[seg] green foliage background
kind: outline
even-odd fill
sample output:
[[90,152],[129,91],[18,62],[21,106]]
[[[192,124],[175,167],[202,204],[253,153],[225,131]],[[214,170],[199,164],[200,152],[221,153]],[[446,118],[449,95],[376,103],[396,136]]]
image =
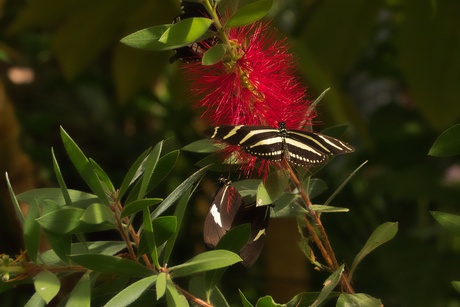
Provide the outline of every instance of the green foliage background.
[[[350,208],[350,213],[327,216],[324,222],[339,258],[350,262],[375,227],[386,221],[399,221],[399,231],[396,238],[369,256],[355,274],[355,288],[379,298],[389,306],[460,306],[460,298],[449,283],[460,277],[459,242],[439,226],[429,215],[430,210],[459,214],[460,180],[448,176],[459,162],[457,157],[441,159],[426,156],[430,147],[440,133],[460,120],[460,106],[456,88],[460,81],[460,2],[454,0],[436,1],[421,0],[353,1],[327,0],[320,1],[278,0],[270,14],[273,26],[278,28],[281,36],[287,36],[299,64],[299,74],[309,87],[309,95],[312,100],[327,88],[331,88],[318,109],[317,130],[337,124],[350,123],[348,139],[358,151],[329,165],[319,174],[333,189],[355,168],[365,160],[370,161],[339,197],[336,205]],[[153,53],[133,49],[118,43],[121,38],[139,29],[171,21],[179,12],[179,1],[149,0],[126,1],[122,0],[44,0],[16,1],[1,2],[0,41],[10,60],[1,64],[2,76],[22,127],[22,146],[36,164],[44,185],[53,186],[50,153],[51,145],[60,161],[66,161],[59,135],[59,125],[63,126],[85,151],[107,170],[113,178],[120,178],[137,156],[149,146],[167,138],[166,146],[174,150],[200,138],[205,124],[199,118],[199,111],[192,109],[193,98],[188,92],[179,64],[168,64],[169,52]],[[194,209],[188,212],[188,229],[183,230],[182,246],[185,260],[201,248],[201,226],[208,196],[202,192],[196,197]],[[228,278],[229,289],[254,287],[257,297],[265,294],[263,260],[250,272],[236,269]],[[173,175],[162,189],[165,196],[195,170],[194,164],[200,157],[184,152]],[[18,86],[7,79],[7,70],[16,66],[28,67],[35,72],[35,82]],[[16,253],[21,245],[10,240],[18,230],[1,226],[0,252]],[[325,276],[310,271],[304,290],[318,290]],[[83,182],[71,180],[74,169],[62,162],[61,167],[70,187],[85,189]],[[1,293],[1,300],[14,306],[21,299],[27,300],[29,294]],[[279,266],[285,266],[284,259],[279,259]],[[240,279],[246,273],[249,281]]]

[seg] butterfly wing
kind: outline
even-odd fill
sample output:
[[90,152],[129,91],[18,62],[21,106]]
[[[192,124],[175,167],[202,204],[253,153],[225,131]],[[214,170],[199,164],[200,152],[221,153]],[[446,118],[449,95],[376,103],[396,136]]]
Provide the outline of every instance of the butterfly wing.
[[281,160],[283,153],[283,148],[282,137],[281,137],[278,129],[276,129],[264,126],[251,126],[240,125],[236,126],[219,126],[207,129],[203,133],[212,139],[221,141],[230,145],[239,146],[248,153],[254,156],[269,160]]
[[286,144],[287,159],[293,163],[298,165],[305,166],[319,165],[327,161],[330,156],[348,153],[355,151],[353,147],[339,140],[322,134],[298,130],[290,130],[286,132],[285,144]]
[[231,184],[230,180],[221,179],[220,185],[213,198],[210,209],[205,219],[203,235],[206,245],[213,248],[218,243],[222,236],[226,234],[229,229],[231,228],[236,215],[243,202],[239,193]]
[[259,257],[262,251],[266,237],[266,232],[270,216],[270,206],[266,206],[256,207],[256,203],[252,203],[241,207],[235,218],[234,227],[241,224],[250,223],[251,229],[250,235],[247,244],[238,252],[243,260],[243,265],[247,267],[252,266]]

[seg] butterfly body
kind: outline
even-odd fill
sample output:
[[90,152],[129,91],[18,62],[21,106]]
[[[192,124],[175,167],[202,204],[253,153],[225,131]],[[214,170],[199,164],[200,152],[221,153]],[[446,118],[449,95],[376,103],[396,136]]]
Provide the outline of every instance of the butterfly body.
[[267,160],[278,162],[282,160],[283,158],[297,165],[306,166],[318,165],[327,161],[330,156],[353,152],[353,147],[337,139],[322,134],[300,130],[287,130],[284,123],[282,121],[278,129],[265,126],[248,126],[244,125],[230,126],[217,126],[206,131],[203,133],[213,139],[221,141],[231,145],[240,146],[246,152],[254,156]]

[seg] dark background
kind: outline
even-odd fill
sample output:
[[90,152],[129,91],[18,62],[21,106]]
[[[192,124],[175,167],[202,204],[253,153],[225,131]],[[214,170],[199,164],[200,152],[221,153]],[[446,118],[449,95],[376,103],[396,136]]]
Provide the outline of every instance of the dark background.
[[[460,306],[460,297],[450,285],[451,280],[460,280],[460,241],[440,227],[431,217],[430,210],[460,213],[459,158],[437,158],[426,156],[438,134],[460,120],[460,105],[457,92],[460,81],[460,2],[455,0],[435,1],[424,0],[352,1],[331,0],[313,1],[296,0],[276,1],[269,17],[282,36],[286,36],[299,65],[299,74],[309,89],[309,98],[313,100],[326,88],[331,88],[319,107],[315,130],[341,124],[349,124],[345,139],[357,148],[356,153],[336,159],[318,174],[331,188],[314,203],[324,201],[356,167],[366,160],[367,164],[350,182],[332,205],[350,208],[350,212],[322,216],[339,260],[350,264],[375,227],[387,221],[399,221],[399,231],[396,238],[378,249],[364,260],[355,275],[354,289],[382,299],[385,306]],[[59,136],[59,125],[63,126],[84,151],[105,169],[118,186],[130,164],[148,147],[163,139],[168,139],[167,150],[179,148],[202,137],[201,132],[206,125],[199,117],[201,112],[191,107],[195,99],[189,95],[179,64],[169,65],[168,60],[172,52],[149,52],[132,49],[118,42],[122,37],[142,28],[169,22],[179,13],[179,1],[149,0],[29,0],[0,1],[0,131],[0,174],[8,173],[16,193],[39,187],[56,186],[53,175],[50,148],[54,149],[69,188],[88,190],[66,158]],[[238,302],[236,289],[241,288],[253,302],[258,297],[269,294],[282,304],[301,291],[319,291],[327,274],[315,272],[299,252],[294,221],[273,219],[270,225],[267,245],[261,260],[252,269],[234,268],[227,273],[222,289],[231,302]],[[210,172],[189,208],[180,243],[176,252],[178,262],[204,250],[201,238],[201,227],[212,192],[217,175]],[[18,254],[21,247],[21,233],[14,220],[5,182],[0,180],[0,253]],[[183,152],[176,167],[163,186],[155,192],[155,197],[163,197],[198,168],[193,164],[203,157]],[[30,296],[30,288],[24,287],[0,295],[4,306],[24,303]]]

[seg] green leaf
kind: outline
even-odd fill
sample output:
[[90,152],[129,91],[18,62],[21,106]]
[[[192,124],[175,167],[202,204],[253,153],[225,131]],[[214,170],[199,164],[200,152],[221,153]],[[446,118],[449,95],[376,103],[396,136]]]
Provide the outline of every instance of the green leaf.
[[214,22],[210,19],[201,17],[193,17],[184,19],[168,28],[158,40],[161,44],[162,43],[166,44],[170,46],[174,46],[178,47],[185,46],[191,43],[199,40],[206,32],[210,26]]
[[157,204],[164,200],[160,198],[144,198],[146,199],[142,199],[136,200],[127,204],[126,205],[123,209],[121,216],[122,218],[126,217],[143,210],[143,209]]
[[87,184],[90,188],[99,198],[102,203],[106,205],[110,205],[110,202],[94,169],[90,162],[78,146],[70,137],[61,126],[61,137],[65,148],[70,159],[77,170]]
[[345,186],[352,177],[368,162],[366,161],[359,166],[347,177],[345,181],[342,182],[342,183],[334,192],[326,201],[323,205],[329,205],[336,196]]
[[[57,188],[41,188],[27,191],[16,196],[18,200],[29,204],[35,200],[35,199],[40,200],[39,204],[42,205],[42,202],[45,201],[51,200],[56,203],[60,207],[66,206],[66,201],[64,197],[61,189]],[[86,208],[92,204],[99,201],[96,195],[80,191],[68,189],[67,191],[72,203],[72,207]],[[48,209],[46,204],[42,209]]]
[[60,282],[58,278],[52,273],[48,271],[42,271],[37,274],[34,280],[34,286],[36,291],[47,304],[56,296],[59,291],[60,287]]
[[[314,303],[319,294],[319,292],[310,292],[306,293],[304,292],[298,294],[291,299],[287,304],[286,302],[286,307],[305,307],[309,306]],[[334,295],[334,293],[332,293],[324,302],[326,302],[338,295]]]
[[100,254],[78,254],[70,256],[71,260],[82,266],[94,271],[109,274],[125,276],[136,277],[145,277],[153,275],[153,271],[141,264],[137,262],[130,260],[118,257]]
[[113,218],[114,218],[114,213],[105,205],[99,203],[95,203],[88,207],[80,218],[80,220],[86,223],[91,224],[100,224]]
[[230,306],[225,298],[217,287],[215,287],[208,292],[205,285],[205,278],[202,276],[197,276],[190,279],[188,291],[198,298],[202,298],[209,303],[214,306],[225,307],[230,307]]
[[342,293],[339,297],[336,306],[339,307],[361,306],[366,307],[379,307],[383,306],[381,300],[372,297],[366,294],[362,293],[349,294],[347,293]]
[[386,222],[375,229],[369,238],[364,246],[360,251],[355,257],[352,264],[349,274],[349,280],[352,280],[352,276],[356,268],[363,258],[375,249],[381,245],[387,242],[393,238],[396,234],[398,230],[398,223]]
[[112,195],[115,191],[115,189],[110,179],[106,173],[102,168],[96,161],[91,158],[89,158],[89,162],[90,162],[100,181],[103,183],[103,187],[107,194]]
[[242,306],[245,307],[253,307],[255,306],[251,304],[245,296],[243,292],[239,289],[239,294],[242,302]]
[[7,182],[8,189],[12,203],[13,203],[16,214],[20,223],[23,225],[25,219],[18,201],[17,197],[16,197],[9,180],[8,173],[5,173],[6,182]]
[[[49,231],[44,230],[44,233],[48,242],[53,249],[47,252],[54,252],[57,257],[65,263],[68,264],[69,261],[68,256],[71,252],[71,243],[72,241],[71,234],[60,234],[62,233],[57,234]],[[45,263],[51,265],[53,260],[45,260],[44,254],[42,254],[40,259],[44,259]]]
[[227,23],[225,24],[225,28],[237,27],[252,23],[264,17],[268,12],[271,8],[274,0],[260,0],[255,2],[248,4],[239,9],[235,14],[231,16]]
[[163,144],[163,142],[159,142],[153,149],[145,161],[145,167],[141,183],[140,189],[138,194],[137,199],[142,199],[145,195],[147,193],[148,185],[149,183],[157,163],[158,163],[159,158],[162,150]]
[[90,275],[87,271],[80,279],[70,294],[67,302],[65,307],[86,307],[84,306],[91,307],[91,284]]
[[437,139],[430,149],[428,155],[440,157],[454,156],[460,154],[460,124],[457,124],[444,131]]
[[275,172],[270,174],[266,181],[259,184],[257,191],[256,200],[257,206],[261,206],[273,204],[284,192],[289,182],[288,177],[284,174],[280,172]]
[[[250,235],[251,227],[249,223],[244,223],[246,224],[239,225],[235,227],[230,230],[220,239],[215,248],[217,250],[227,250],[236,253],[238,253],[241,249],[248,241]],[[214,288],[217,284],[227,268],[221,268],[223,269],[218,269],[205,273],[206,289],[208,292]]]
[[203,65],[208,66],[213,65],[217,63],[222,60],[226,53],[226,45],[222,44],[217,44],[208,50],[203,54],[202,63]]
[[437,211],[432,211],[430,212],[434,219],[446,229],[457,236],[460,236],[460,216],[449,213]]
[[[150,180],[146,193],[150,192],[154,188],[167,176],[172,169],[177,160],[179,153],[180,152],[176,150],[162,156],[159,160],[155,168]],[[126,203],[129,203],[137,199],[142,182],[140,181],[135,184],[135,185],[127,198]]]
[[330,213],[345,212],[349,212],[349,209],[347,208],[331,206],[319,205],[311,205],[310,209],[318,213]]
[[331,274],[323,284],[324,284],[324,286],[321,291],[318,297],[315,301],[311,306],[311,307],[315,307],[319,306],[325,302],[329,297],[331,293],[337,285],[339,282],[342,274],[344,270],[344,265],[341,265],[335,272]]
[[120,42],[126,45],[134,48],[146,50],[151,51],[156,51],[171,50],[176,48],[175,46],[171,46],[163,43],[159,41],[160,37],[173,25],[168,24],[166,25],[160,25],[140,30],[129,35],[121,39]]
[[460,293],[460,281],[452,281],[451,284],[455,290],[459,293]]
[[216,149],[214,145],[214,142],[209,139],[200,139],[202,140],[195,141],[181,148],[181,150],[190,152],[203,153],[212,153],[216,151]]
[[52,159],[54,172],[65,201],[66,206],[71,206],[72,202],[66,185],[56,158],[54,152],[53,148],[51,149],[52,155]]
[[281,307],[285,305],[275,303],[272,297],[267,295],[268,296],[266,296],[259,298],[256,304],[256,307]]
[[158,276],[156,284],[156,292],[157,300],[164,296],[166,291],[167,278],[166,273],[162,272],[158,275]]
[[158,257],[158,252],[156,246],[154,234],[152,225],[152,221],[150,219],[150,212],[148,208],[144,208],[143,211],[143,223],[144,229],[143,234],[145,237],[146,242],[147,240],[148,253],[151,255],[152,261],[156,268],[159,269],[160,267]]
[[142,175],[146,158],[150,152],[151,152],[152,148],[149,148],[140,155],[132,165],[125,176],[119,189],[117,200],[117,201],[121,200],[124,195],[129,187]]
[[166,291],[167,306],[176,306],[185,307],[189,306],[187,299],[181,294],[180,294],[170,278],[167,281],[167,293]]
[[106,307],[112,307],[127,306],[134,302],[150,287],[155,283],[157,279],[157,275],[153,275],[139,280],[130,285],[119,292],[111,299],[107,302]]
[[75,229],[79,226],[81,222],[80,218],[81,218],[85,211],[85,210],[77,208],[69,207],[63,207],[58,210],[56,210],[44,215],[37,219],[38,223],[45,229],[55,233],[63,234],[68,233]]
[[46,303],[39,294],[40,293],[35,293],[28,301],[24,306],[25,307],[45,307]]
[[174,212],[174,215],[177,219],[177,223],[175,232],[173,233],[166,244],[164,253],[164,257],[163,259],[164,263],[168,263],[170,257],[176,241],[185,212],[187,204],[189,200],[191,193],[191,186],[181,197],[177,206]]
[[155,241],[158,247],[159,246],[160,246],[170,238],[176,231],[178,227],[177,226],[178,222],[176,221],[178,220],[176,216],[161,216],[163,217],[159,217],[152,221],[152,225],[154,233]]
[[316,178],[312,178],[308,177],[308,180],[307,180],[303,182],[305,192],[306,190],[308,195],[310,199],[313,199],[327,190],[327,185],[323,180]]
[[224,250],[214,250],[199,254],[186,262],[182,264],[175,266],[169,268],[170,274],[172,278],[176,277],[189,276],[193,274],[216,269],[229,266],[238,262],[241,262],[242,260],[238,255],[232,252]]
[[152,212],[151,217],[152,220],[159,216],[172,205],[173,205],[176,200],[184,193],[190,188],[191,188],[193,184],[199,180],[204,174],[207,171],[208,167],[204,167],[199,170],[193,174],[183,182],[169,195],[164,200],[156,209]]
[[32,262],[36,262],[39,247],[40,243],[40,225],[36,220],[39,216],[39,211],[38,206],[36,202],[32,202],[29,207],[29,209],[25,218],[24,225],[24,243],[27,250],[28,255],[32,261]]

